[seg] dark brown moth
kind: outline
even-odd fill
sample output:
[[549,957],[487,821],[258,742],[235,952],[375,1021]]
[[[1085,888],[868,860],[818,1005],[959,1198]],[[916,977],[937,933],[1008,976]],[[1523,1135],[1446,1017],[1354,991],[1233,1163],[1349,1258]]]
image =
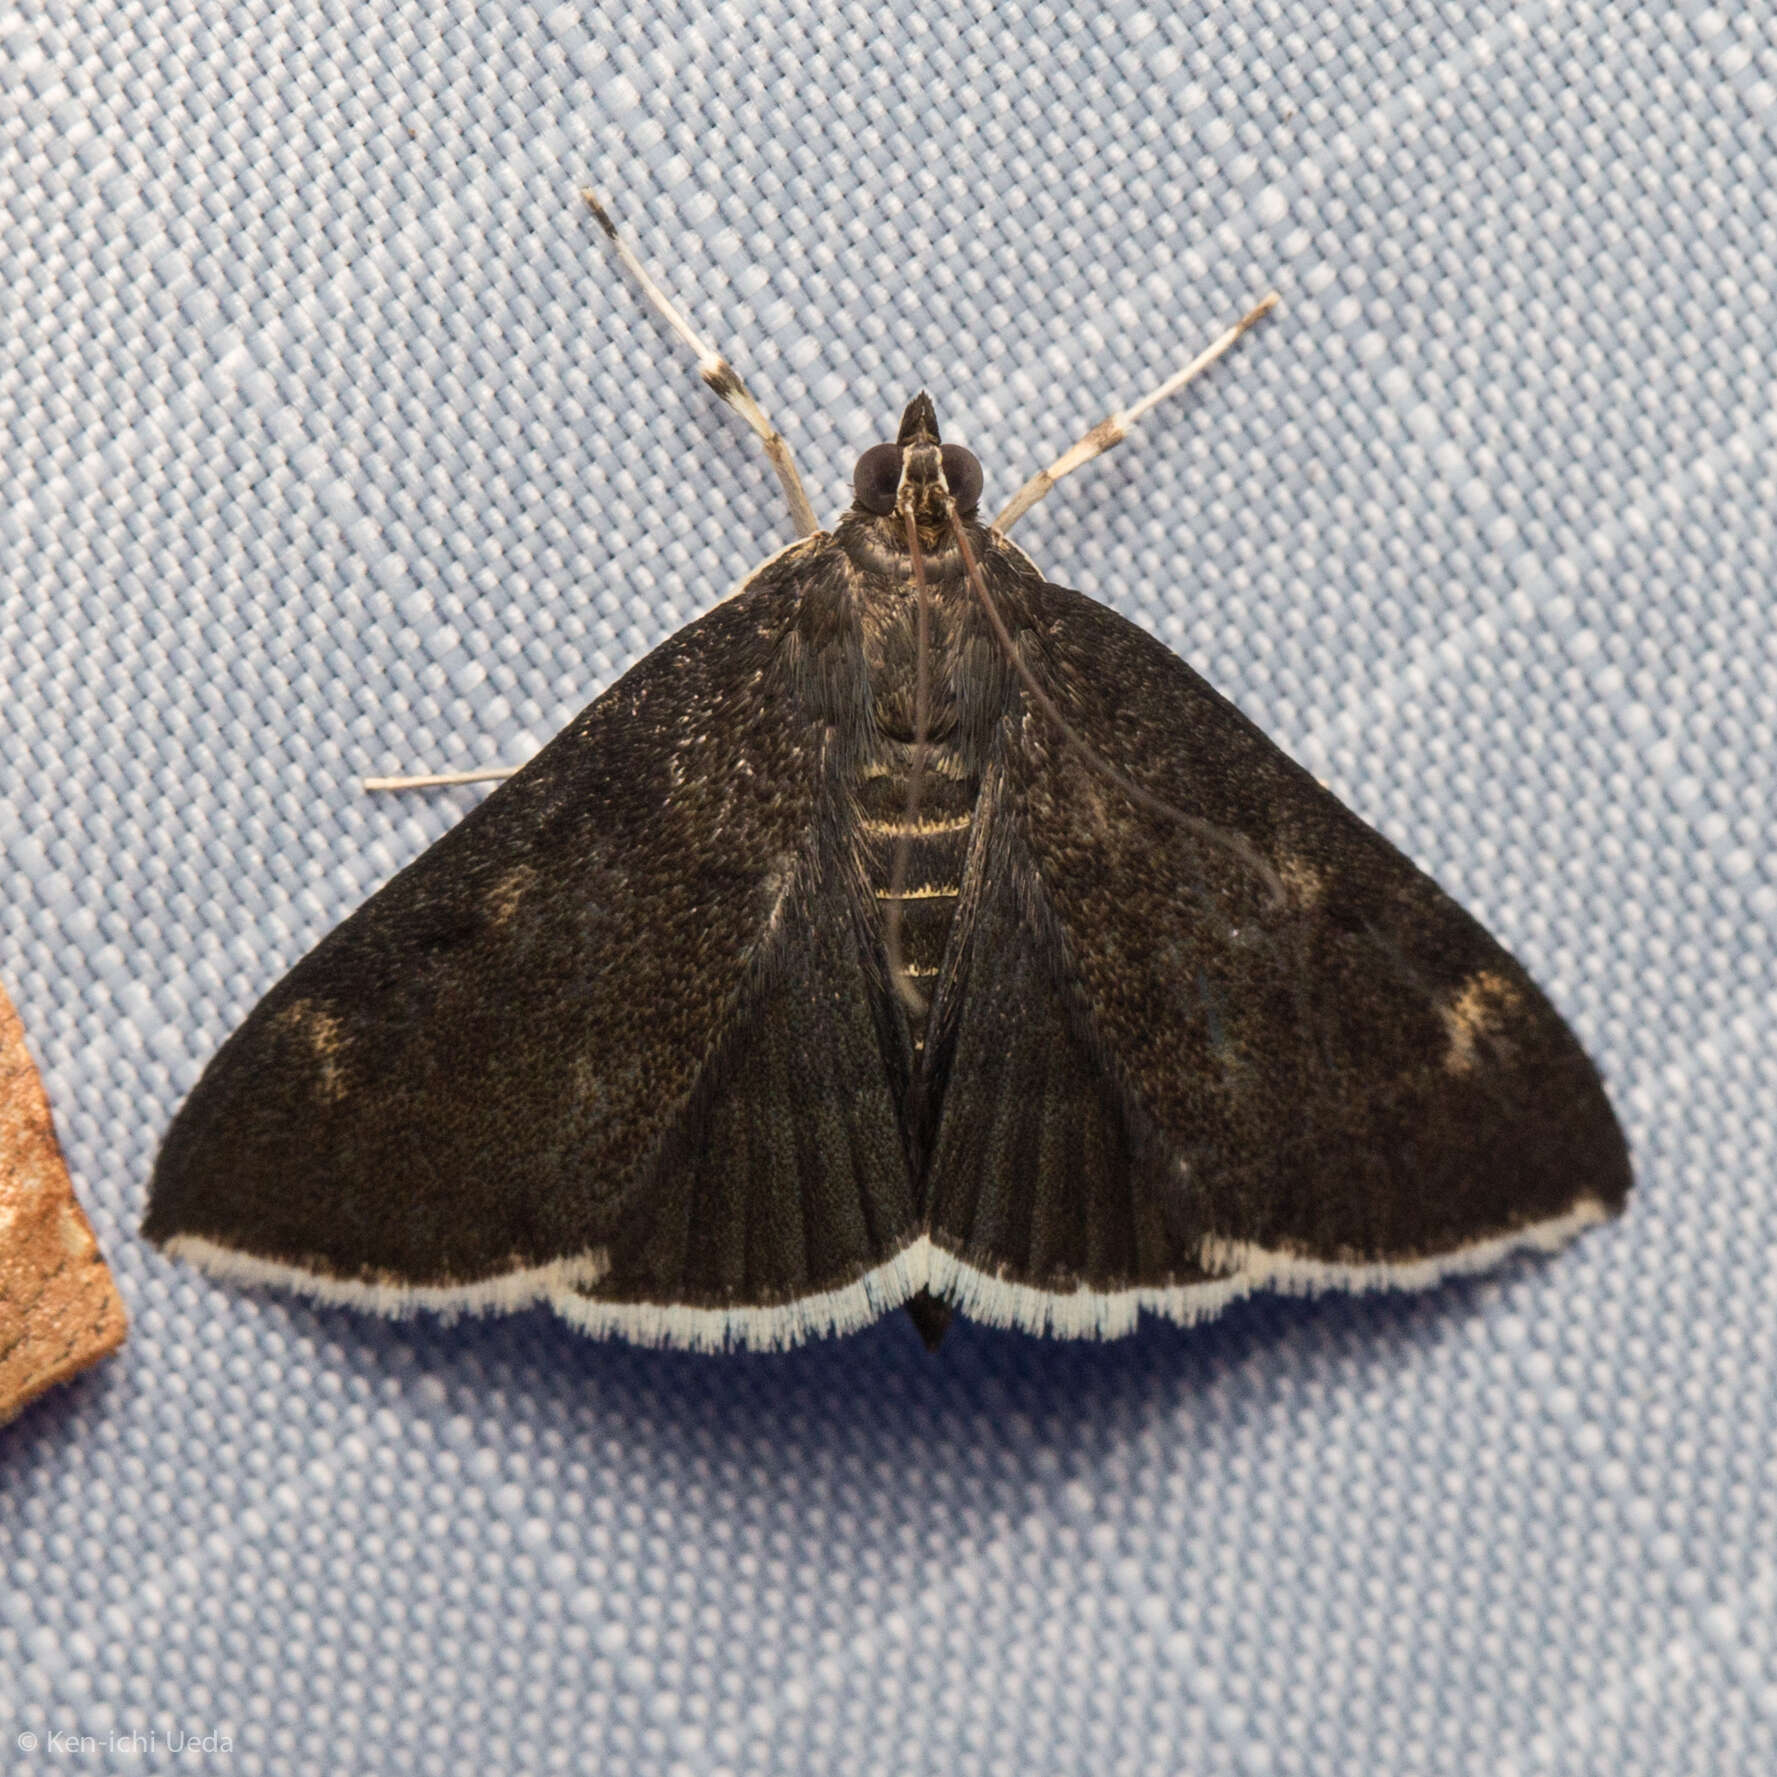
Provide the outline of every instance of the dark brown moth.
[[[145,1234],[216,1273],[379,1309],[512,1309],[541,1300],[585,1331],[695,1347],[774,1346],[858,1326],[904,1303],[933,1343],[953,1311],[1038,1332],[1101,1337],[1130,1330],[1142,1309],[1191,1322],[1258,1288],[1414,1286],[1564,1240],[1621,1209],[1631,1180],[1625,1144],[1590,1061],[1530,977],[1480,926],[1153,637],[1092,599],[1049,582],[1004,531],[977,518],[981,468],[940,434],[924,395],[857,465],[854,505],[831,531],[805,535],[631,669],[535,758],[296,965],[217,1055],[172,1126],[155,1172]],[[706,380],[742,410],[752,397],[650,285],[650,293],[702,355]],[[808,511],[786,449],[758,415],[795,512]]]

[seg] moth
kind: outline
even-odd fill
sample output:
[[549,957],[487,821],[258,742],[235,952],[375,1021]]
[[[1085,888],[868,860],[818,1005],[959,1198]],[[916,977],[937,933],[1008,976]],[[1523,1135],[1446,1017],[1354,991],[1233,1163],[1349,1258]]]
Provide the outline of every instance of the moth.
[[984,524],[980,464],[941,434],[925,394],[856,465],[851,509],[819,531],[786,446],[736,374],[659,291],[588,193],[615,250],[699,359],[704,379],[763,439],[801,536],[622,676],[547,747],[295,966],[220,1050],[172,1125],[156,1166],[144,1233],[215,1274],[387,1312],[552,1308],[585,1332],[695,1348],[772,1347],[855,1328],[903,1304],[934,1346],[953,1311],[1042,1334],[1115,1336],[1148,1311],[1190,1323],[1259,1288],[1418,1286],[1567,1238],[1621,1210],[1631,1181],[1626,1146],[1592,1063],[1525,970],[1407,858],[1350,812],[1158,640],[1100,603],[1049,581],[1006,533],[1013,519],[1238,337],[1267,303],[1141,406],[1106,421]]

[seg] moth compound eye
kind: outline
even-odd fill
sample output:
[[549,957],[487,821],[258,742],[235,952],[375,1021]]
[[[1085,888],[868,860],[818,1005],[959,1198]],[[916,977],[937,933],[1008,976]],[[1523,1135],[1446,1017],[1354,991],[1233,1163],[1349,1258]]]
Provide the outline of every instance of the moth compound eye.
[[960,446],[944,445],[941,452],[942,467],[946,483],[960,513],[966,515],[973,513],[979,502],[983,486],[983,474],[979,463],[973,454]]
[[857,503],[869,512],[885,515],[893,511],[901,475],[901,450],[897,444],[885,443],[873,446],[860,456],[854,470],[854,493]]

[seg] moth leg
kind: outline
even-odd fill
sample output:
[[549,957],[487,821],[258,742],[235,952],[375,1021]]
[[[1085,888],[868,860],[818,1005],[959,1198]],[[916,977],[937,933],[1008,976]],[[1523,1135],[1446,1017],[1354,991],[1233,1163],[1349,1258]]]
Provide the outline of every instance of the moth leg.
[[784,437],[768,421],[762,409],[727,359],[706,342],[650,276],[640,260],[619,234],[611,218],[594,192],[583,188],[582,195],[623,264],[641,288],[643,295],[697,358],[700,377],[724,404],[737,413],[760,439],[788,500],[792,522],[800,536],[813,535],[819,528]]
[[1057,459],[1026,482],[992,521],[992,528],[1003,533],[1048,494],[1057,482],[1122,441],[1148,411],[1179,391],[1228,352],[1242,336],[1280,302],[1279,294],[1269,291],[1250,311],[1165,382],[1127,409],[1115,412],[1093,427]]

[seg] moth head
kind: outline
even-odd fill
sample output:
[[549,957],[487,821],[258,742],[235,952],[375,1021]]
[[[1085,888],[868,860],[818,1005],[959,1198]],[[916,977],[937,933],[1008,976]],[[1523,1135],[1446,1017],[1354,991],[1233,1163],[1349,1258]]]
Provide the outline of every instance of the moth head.
[[860,456],[854,470],[854,496],[858,510],[887,517],[909,501],[919,521],[936,525],[944,519],[943,498],[947,492],[962,517],[974,516],[984,484],[978,459],[960,446],[941,443],[934,408],[928,396],[921,392],[905,410],[895,442],[874,445]]

